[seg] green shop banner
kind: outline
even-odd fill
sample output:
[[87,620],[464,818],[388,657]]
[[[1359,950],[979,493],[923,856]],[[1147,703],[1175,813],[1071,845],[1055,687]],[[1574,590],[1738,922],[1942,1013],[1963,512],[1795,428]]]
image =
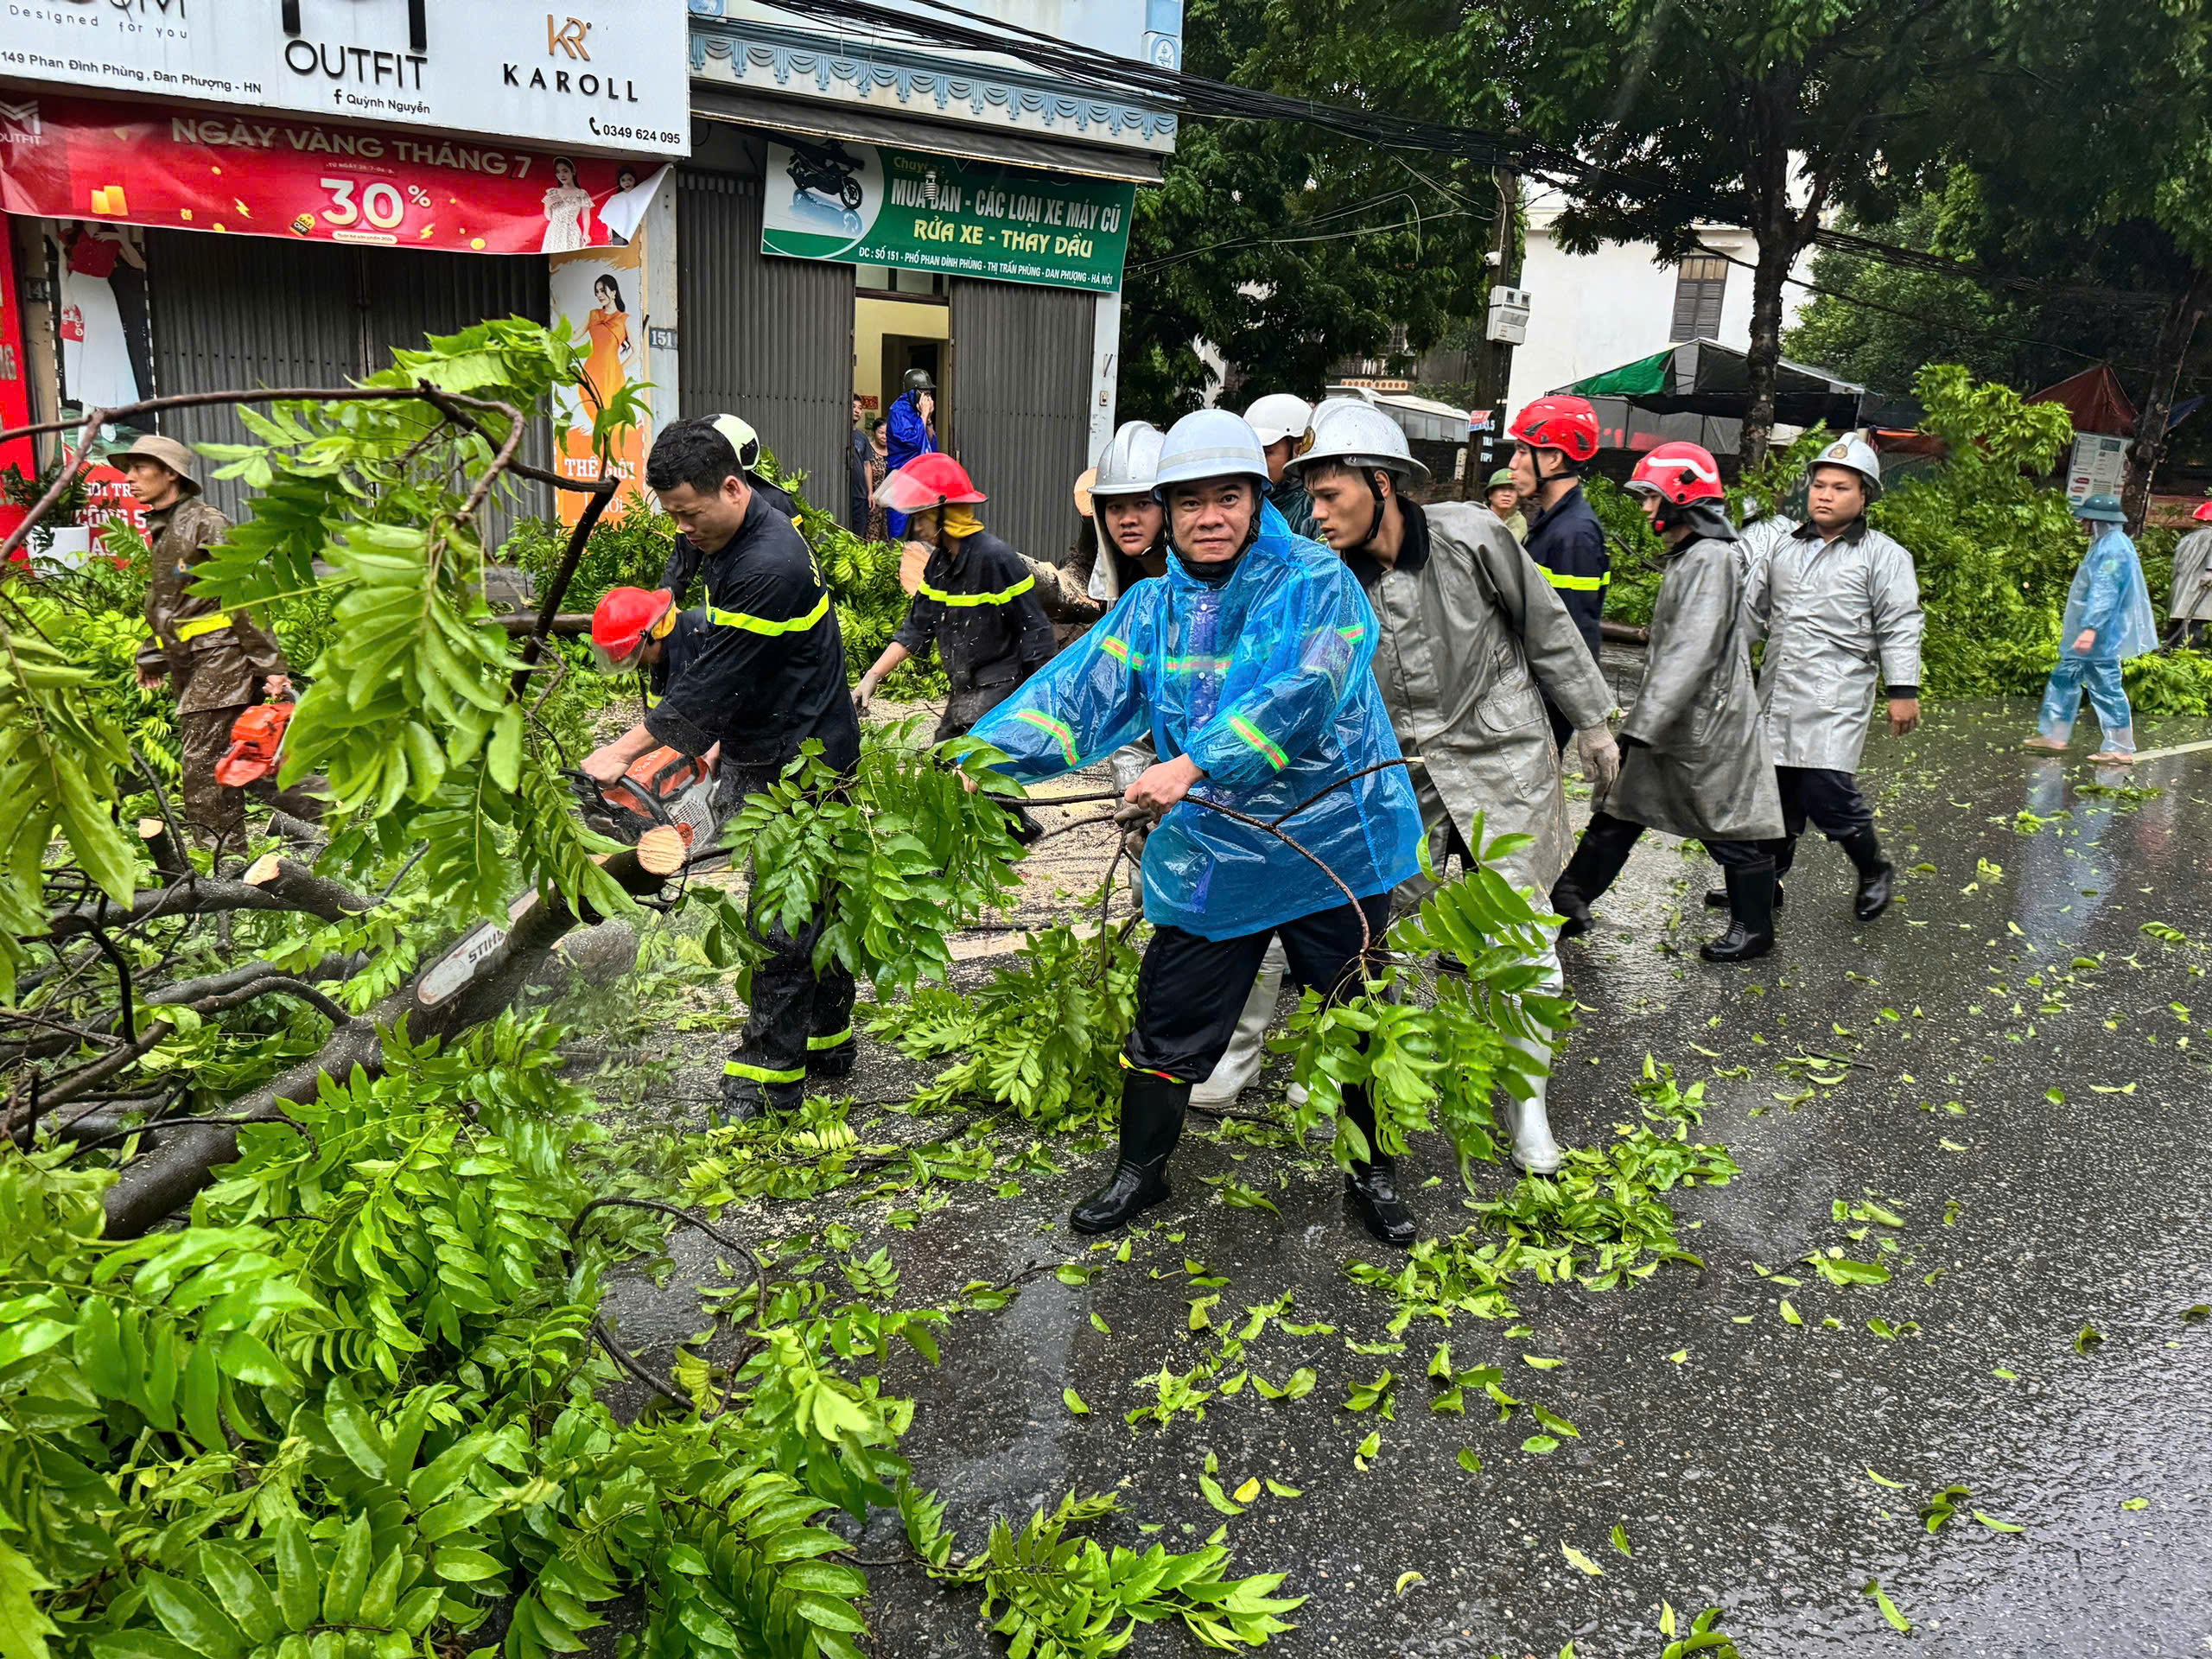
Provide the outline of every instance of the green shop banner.
[[1115,292],[1121,282],[1135,188],[1132,184],[827,139],[768,144],[762,248],[768,254],[852,264],[884,265],[987,279]]

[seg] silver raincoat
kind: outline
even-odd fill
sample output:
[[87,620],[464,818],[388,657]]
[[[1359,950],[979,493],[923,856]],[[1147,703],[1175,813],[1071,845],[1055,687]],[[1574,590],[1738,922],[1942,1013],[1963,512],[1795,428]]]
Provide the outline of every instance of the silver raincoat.
[[1780,514],[1770,513],[1751,521],[1739,530],[1737,549],[1738,563],[1749,583],[1755,584],[1762,577],[1777,548],[1788,540],[1798,528],[1797,522]]
[[1917,696],[1923,620],[1912,557],[1900,544],[1862,523],[1830,541],[1808,526],[1777,545],[1763,572],[1755,572],[1745,605],[1749,640],[1767,639],[1760,688],[1768,747],[1776,766],[1856,772],[1867,734],[1877,680]]
[[1669,559],[1653,610],[1647,668],[1636,703],[1619,732],[1624,760],[1619,779],[1599,807],[1616,817],[1679,836],[1706,840],[1772,840],[1783,835],[1783,823],[1774,772],[1763,736],[1740,611],[1744,582],[1733,540],[1700,537],[1687,540]]
[[2205,582],[2208,564],[2212,564],[2212,528],[2192,531],[2177,541],[2174,554],[2169,615],[2171,620],[2186,619],[2196,621],[2212,621],[2212,586]]
[[[1483,840],[1513,832],[1533,837],[1531,844],[1505,857],[1497,868],[1511,885],[1546,893],[1564,867],[1570,845],[1558,756],[1537,689],[1548,693],[1580,731],[1605,724],[1615,699],[1556,591],[1500,520],[1485,508],[1453,503],[1406,508],[1410,534],[1394,569],[1357,553],[1348,559],[1374,609],[1380,631],[1372,667],[1402,753],[1427,763],[1412,772],[1433,862],[1441,867],[1452,827],[1473,848],[1478,814]],[[1426,892],[1425,877],[1406,886]]]

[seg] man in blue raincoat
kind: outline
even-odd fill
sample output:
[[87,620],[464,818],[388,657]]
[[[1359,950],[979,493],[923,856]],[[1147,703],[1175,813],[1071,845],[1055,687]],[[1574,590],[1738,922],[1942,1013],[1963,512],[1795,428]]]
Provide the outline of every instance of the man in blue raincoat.
[[2125,514],[2118,499],[2107,493],[2088,497],[2074,510],[2091,535],[2092,542],[2074,578],[2062,622],[2059,660],[2050,675],[2038,715],[2038,732],[2025,746],[2058,752],[2066,749],[2085,687],[2103,732],[2103,747],[2089,758],[2097,764],[2133,765],[2136,750],[2130,705],[2122,683],[2122,663],[2158,648],[2158,624],[2136,548],[2124,531]]
[[[1171,1195],[1165,1168],[1179,1137],[1192,1085],[1221,1060],[1270,938],[1281,934],[1294,977],[1328,995],[1357,987],[1363,929],[1379,941],[1388,921],[1390,889],[1416,872],[1421,827],[1414,792],[1401,766],[1344,781],[1401,753],[1370,668],[1376,638],[1373,613],[1356,579],[1327,549],[1292,533],[1265,498],[1267,461],[1255,433],[1231,411],[1208,409],[1185,417],[1166,435],[1156,474],[1174,556],[1164,577],[1135,585],[1099,622],[976,725],[975,734],[1007,753],[1011,775],[1029,783],[1084,766],[1148,732],[1162,760],[1139,776],[1125,799],[1157,820],[1141,854],[1146,914],[1155,928],[1140,973],[1138,1022],[1124,1050],[1119,1162],[1106,1184],[1076,1206],[1071,1224],[1088,1234],[1116,1230]],[[1415,1227],[1395,1188],[1394,1161],[1376,1144],[1373,1111],[1363,1089],[1345,1089],[1344,1112],[1368,1141],[1347,1173],[1347,1192],[1369,1230],[1388,1243],[1411,1244]],[[1338,785],[1284,826],[1359,898],[1355,906],[1319,868],[1274,836],[1195,804],[1209,801],[1267,821]]]
[[[887,418],[888,470],[895,472],[919,455],[936,452],[938,448],[931,420],[935,406],[935,382],[927,369],[910,369],[903,378],[901,393],[893,403]],[[886,513],[888,533],[895,542],[906,534],[907,515],[891,510]]]

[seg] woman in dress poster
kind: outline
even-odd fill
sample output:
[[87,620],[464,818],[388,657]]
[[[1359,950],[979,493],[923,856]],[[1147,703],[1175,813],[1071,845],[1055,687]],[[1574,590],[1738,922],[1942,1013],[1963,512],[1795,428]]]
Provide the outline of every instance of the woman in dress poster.
[[553,162],[555,183],[546,189],[543,197],[543,212],[548,223],[540,251],[550,254],[582,251],[591,245],[585,220],[594,204],[591,195],[578,184],[576,164],[568,156],[556,156]]
[[[573,477],[595,477],[598,467],[591,463],[593,429],[597,414],[632,378],[638,360],[638,347],[615,270],[601,269],[593,277],[593,304],[583,320],[582,336],[588,349],[580,385],[573,397],[563,436],[563,457],[574,464],[563,469]],[[623,478],[635,480],[642,474],[643,434],[633,425],[621,428],[609,436],[607,458]]]

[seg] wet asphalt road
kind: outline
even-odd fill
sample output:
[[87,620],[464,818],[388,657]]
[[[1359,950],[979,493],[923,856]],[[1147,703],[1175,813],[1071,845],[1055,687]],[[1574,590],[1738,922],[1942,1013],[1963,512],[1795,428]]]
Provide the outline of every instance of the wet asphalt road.
[[[2212,1653],[2212,1325],[2181,1316],[2212,1298],[2212,750],[2143,764],[2133,777],[2018,751],[2024,709],[1940,713],[1916,739],[1870,744],[1865,779],[1905,881],[1899,905],[1872,927],[1851,921],[1847,861],[1816,842],[1799,859],[1777,955],[1745,970],[1700,963],[1709,864],[1648,836],[1589,938],[1564,951],[1582,1020],[1559,1067],[1553,1118],[1562,1141],[1598,1142],[1637,1116],[1629,1091],[1647,1052],[1707,1087],[1702,1139],[1726,1143],[1745,1173],[1730,1185],[1672,1195],[1705,1270],[1674,1265],[1613,1292],[1525,1281],[1514,1293],[1522,1322],[1417,1319],[1397,1354],[1354,1354],[1346,1344],[1389,1342],[1389,1299],[1345,1277],[1347,1260],[1391,1261],[1359,1230],[1324,1163],[1239,1147],[1194,1125],[1173,1168],[1178,1193],[1119,1264],[1066,1231],[1064,1213],[1103,1160],[1062,1151],[1064,1171],[1003,1200],[967,1187],[910,1232],[859,1219],[902,1266],[902,1301],[931,1301],[1043,1261],[1106,1263],[1084,1286],[1037,1279],[1002,1313],[956,1319],[938,1369],[902,1363],[886,1380],[918,1402],[904,1450],[944,1497],[963,1550],[1067,1491],[1119,1491],[1126,1510],[1100,1536],[1191,1549],[1223,1523],[1198,1486],[1209,1452],[1226,1490],[1257,1475],[1300,1489],[1226,1522],[1236,1573],[1281,1572],[1306,1602],[1268,1653],[1444,1656],[1658,1656],[1661,1610],[1718,1607],[1745,1655],[2143,1656]],[[1133,1433],[1123,1414],[1158,1397],[1151,1374],[1194,1366],[1218,1333],[1189,1331],[1191,1299],[1217,1291],[1223,1323],[1291,1291],[1291,1319],[1336,1327],[1301,1338],[1268,1328],[1246,1358],[1269,1377],[1312,1365],[1320,1381],[1304,1399],[1229,1398]],[[972,1592],[946,1592],[907,1566],[871,1567],[874,1652],[988,1654]],[[1430,1412],[1429,1352],[1448,1337],[1456,1365],[1501,1364],[1508,1388],[1580,1428],[1548,1457],[1519,1449],[1535,1424]],[[1831,1205],[1872,1197],[1901,1221],[1888,1285],[1832,1287],[1802,1266],[1808,1251],[1852,1242]],[[1428,1230],[1466,1223],[1441,1142],[1416,1147],[1403,1175]],[[1347,1388],[1389,1366],[1400,1378],[1395,1422],[1342,1410]],[[1281,1214],[1227,1206],[1205,1177],[1230,1175],[1271,1195]],[[1807,1050],[1856,1061],[1825,1088],[1778,1063]],[[1955,1520],[1930,1536],[1915,1510],[1948,1484],[1969,1487]],[[1140,1630],[1131,1653],[1198,1652],[1178,1630]],[[835,1199],[776,1216],[779,1230],[849,1216]],[[2212,736],[2199,722],[2144,728],[2145,747]],[[892,1557],[896,1528],[879,1519],[859,1553]],[[1895,1632],[1866,1588],[1873,1580],[1914,1629]],[[1382,1443],[1363,1473],[1353,1456],[1370,1430]],[[1194,1291],[1186,1260],[1229,1282]],[[1884,1340],[1869,1319],[1918,1328]],[[2025,1529],[1991,1531],[1974,1510]],[[1484,1168],[1484,1197],[1510,1183]]]

